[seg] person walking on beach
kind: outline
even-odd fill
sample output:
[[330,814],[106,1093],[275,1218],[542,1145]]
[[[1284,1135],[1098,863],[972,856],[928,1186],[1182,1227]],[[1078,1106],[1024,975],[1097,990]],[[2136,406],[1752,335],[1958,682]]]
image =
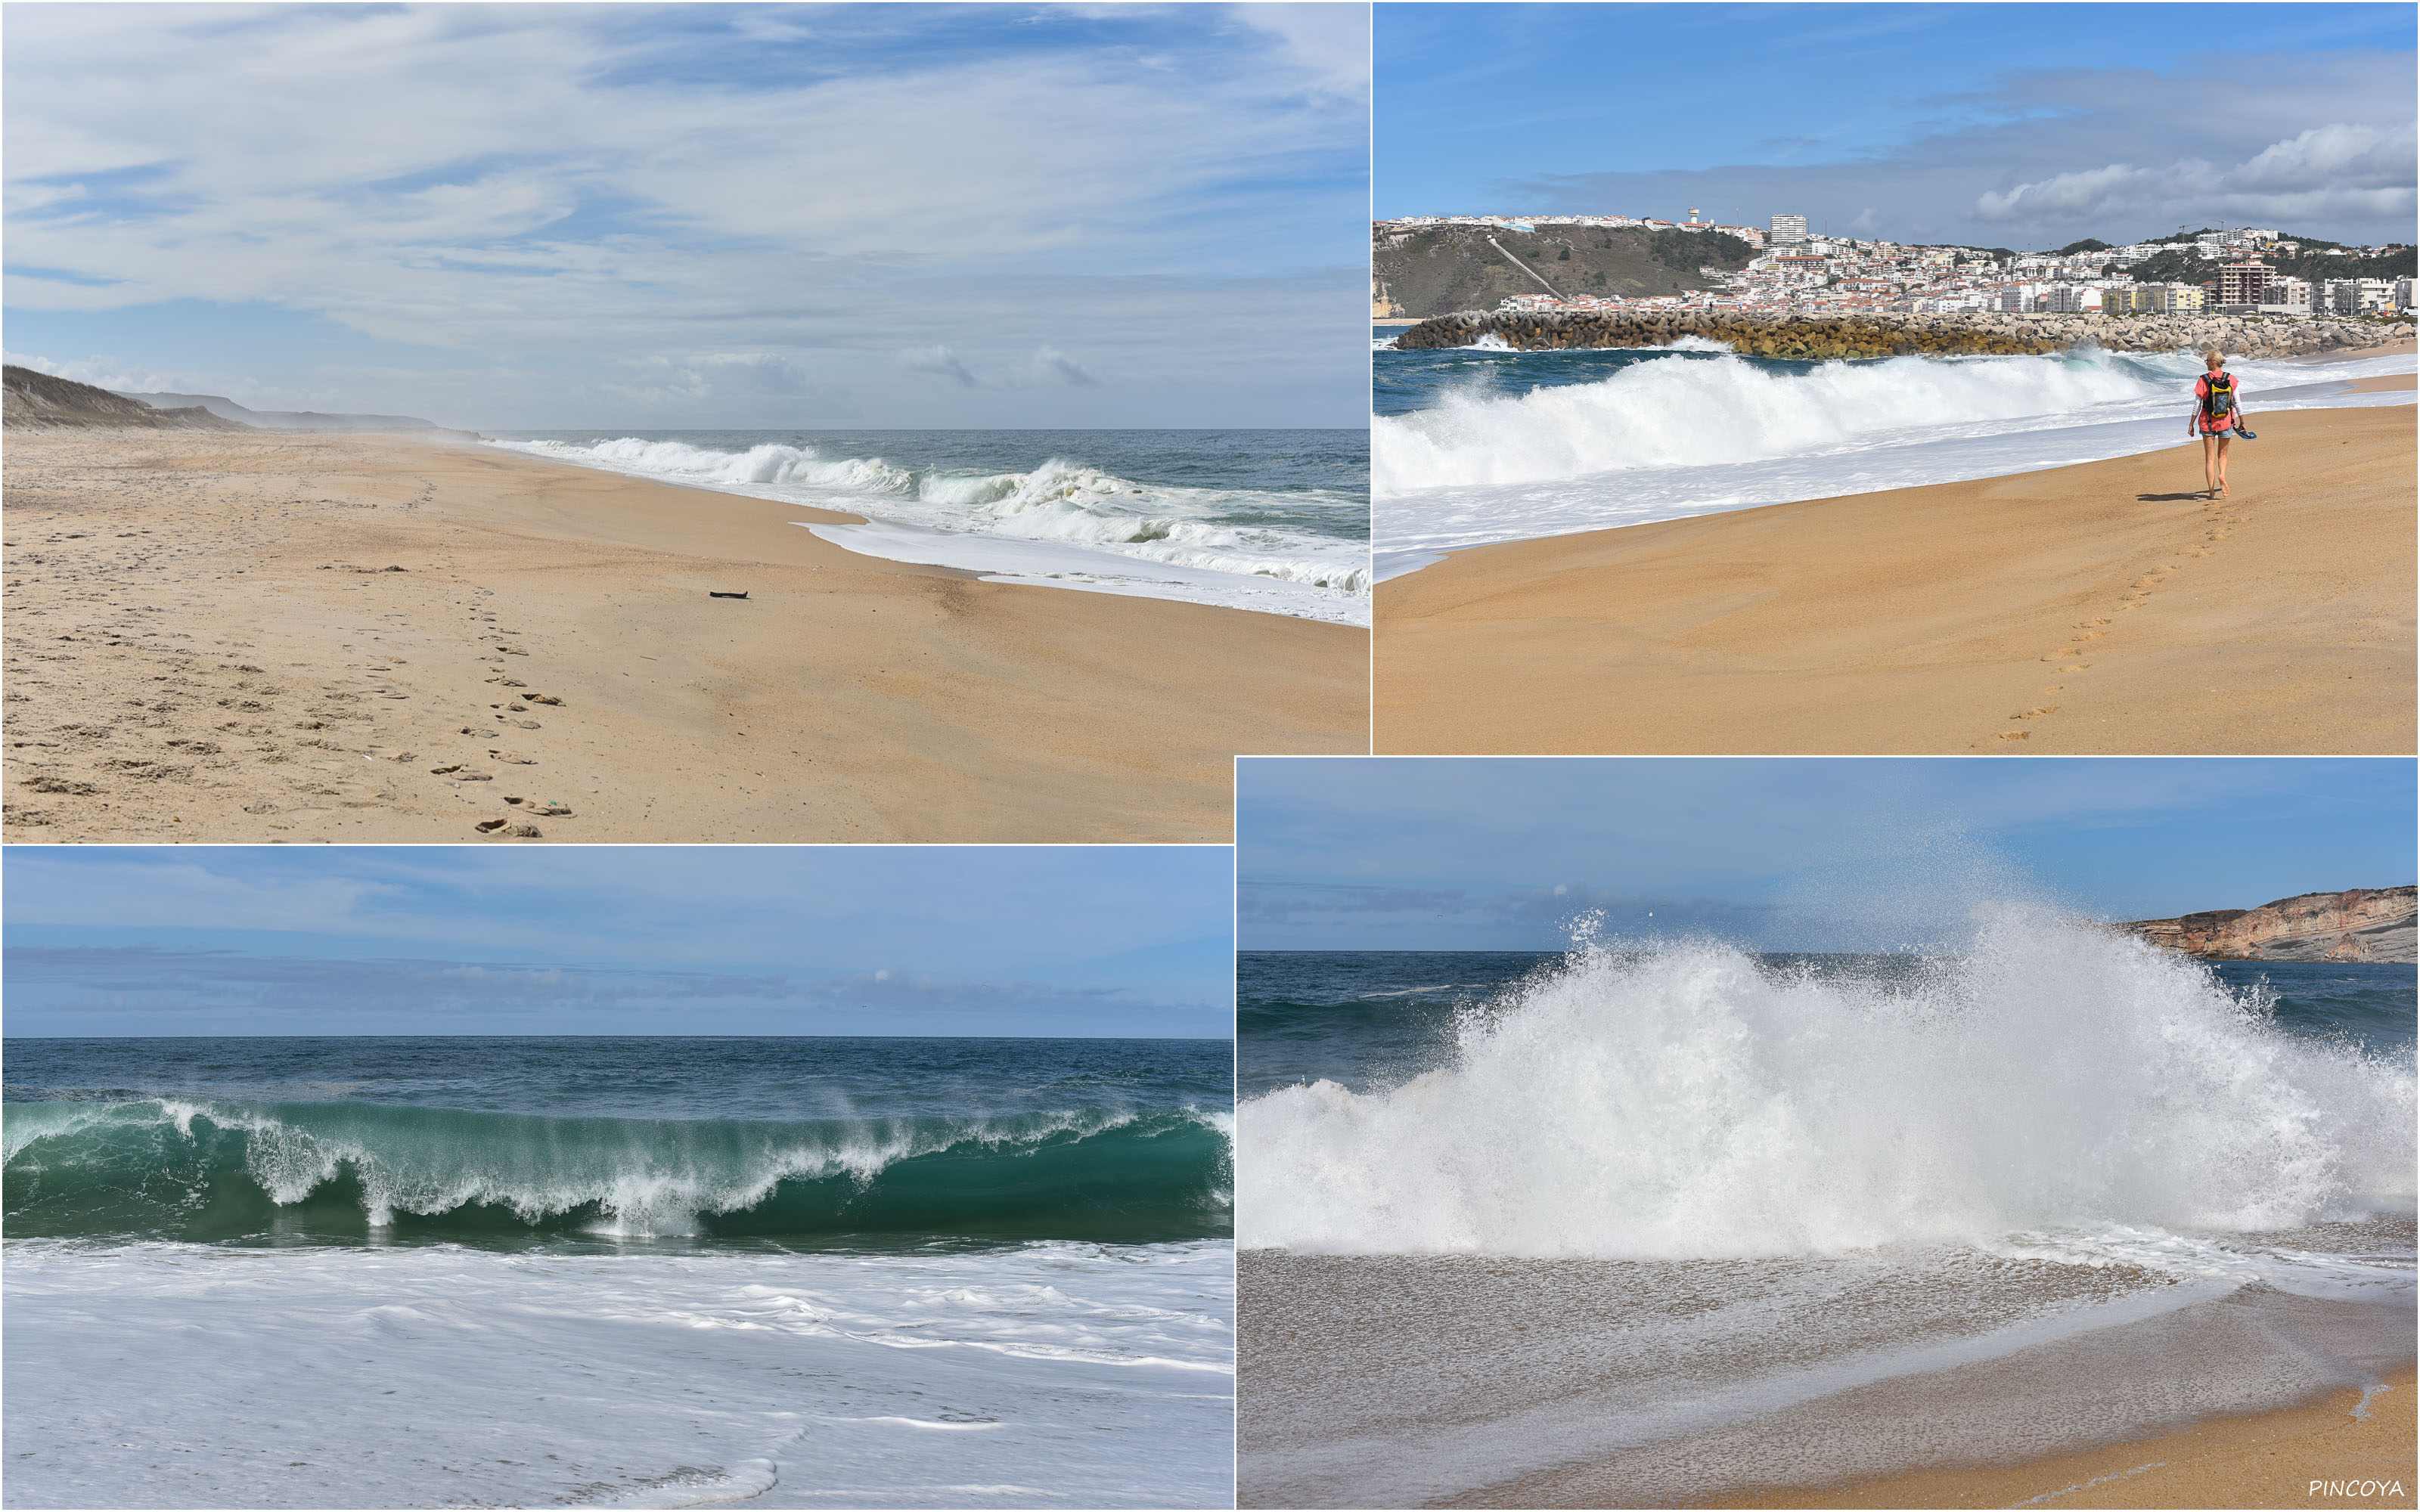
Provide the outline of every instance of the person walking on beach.
[[2207,371],[2195,384],[2196,404],[2193,429],[2202,438],[2205,454],[2206,492],[2211,499],[2226,497],[2226,461],[2229,443],[2239,430],[2241,388],[2234,376],[2224,371],[2225,356],[2214,347],[2203,351]]

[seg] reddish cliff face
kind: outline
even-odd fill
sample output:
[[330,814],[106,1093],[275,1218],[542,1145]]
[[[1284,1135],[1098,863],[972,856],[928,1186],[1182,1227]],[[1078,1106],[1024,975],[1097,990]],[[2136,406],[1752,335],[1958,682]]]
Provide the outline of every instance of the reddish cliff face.
[[2158,945],[2203,959],[2331,961],[2409,964],[2420,959],[2415,953],[2415,887],[2403,887],[2308,894],[2279,900],[2253,909],[2222,909],[2164,919],[2126,922],[2116,926]]

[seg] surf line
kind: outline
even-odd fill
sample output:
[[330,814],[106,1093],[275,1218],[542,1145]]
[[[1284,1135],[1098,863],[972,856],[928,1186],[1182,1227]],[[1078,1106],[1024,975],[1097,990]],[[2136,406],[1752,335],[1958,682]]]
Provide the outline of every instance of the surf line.
[[2164,1466],[2167,1461],[2154,1461],[2119,1473],[2102,1476],[2055,1491],[2039,1495],[2012,1504],[2017,1507],[2029,1506],[2106,1483],[2132,1477],[2149,1470]]

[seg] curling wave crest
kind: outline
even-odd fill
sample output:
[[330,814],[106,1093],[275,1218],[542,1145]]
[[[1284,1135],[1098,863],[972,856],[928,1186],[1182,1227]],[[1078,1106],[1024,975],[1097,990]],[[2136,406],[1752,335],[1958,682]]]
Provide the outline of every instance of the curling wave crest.
[[542,1231],[622,1237],[768,1237],[876,1232],[1159,1241],[1223,1234],[1229,1218],[1231,1138],[1225,1112],[1093,1110],[1007,1117],[783,1120],[575,1118],[352,1103],[242,1105],[147,1098],[108,1103],[40,1103],[7,1104],[6,1214],[11,1235],[212,1240],[253,1236],[285,1221],[329,1232],[397,1230],[466,1240]]
[[2094,1247],[2097,1236],[2117,1236],[2130,1260],[2148,1263],[2168,1236],[2274,1231],[2412,1209],[2414,1095],[2412,1064],[2277,1028],[2261,1001],[2230,995],[2205,967],[2093,928],[2011,915],[1990,922],[1971,953],[1934,962],[1911,983],[1773,973],[1736,949],[1705,944],[1626,955],[1587,947],[1512,993],[1461,1013],[1450,1063],[1388,1089],[1357,1094],[1328,1081],[1279,1088],[1237,1109],[1242,1245],[1314,1252],[1668,1259],[1836,1254],[1898,1243]]

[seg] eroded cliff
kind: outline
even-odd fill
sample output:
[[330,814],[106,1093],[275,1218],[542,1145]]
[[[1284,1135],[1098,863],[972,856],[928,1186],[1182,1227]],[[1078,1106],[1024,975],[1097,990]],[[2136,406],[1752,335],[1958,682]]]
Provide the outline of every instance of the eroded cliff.
[[2209,960],[2333,961],[2399,964],[2415,963],[2415,887],[2410,886],[2381,889],[2357,888],[2338,893],[2312,893],[2278,900],[2252,909],[2219,909],[2170,918],[2124,922],[2115,926],[2162,947]]

